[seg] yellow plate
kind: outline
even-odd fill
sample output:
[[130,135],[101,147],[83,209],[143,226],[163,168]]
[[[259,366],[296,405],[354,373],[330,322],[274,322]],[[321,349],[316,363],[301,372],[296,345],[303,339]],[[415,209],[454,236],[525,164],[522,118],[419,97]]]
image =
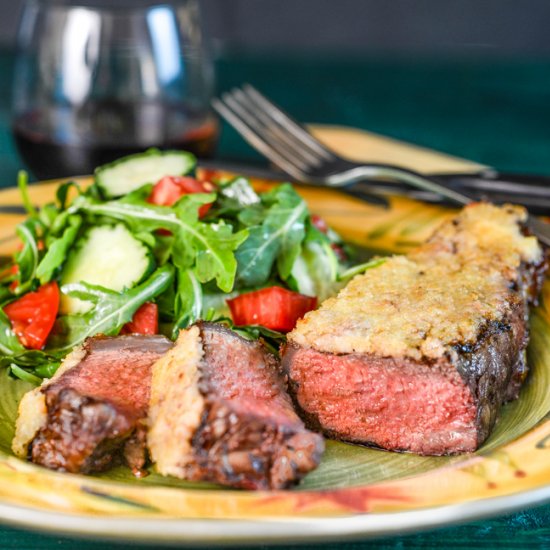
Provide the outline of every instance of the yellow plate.
[[[529,360],[532,371],[519,400],[506,406],[501,421],[487,443],[476,455],[430,458],[384,452],[330,441],[322,465],[295,490],[272,492],[231,491],[210,485],[175,482],[155,475],[136,481],[121,467],[106,475],[94,477],[57,473],[19,460],[9,454],[9,437],[0,438],[0,521],[50,531],[133,540],[221,543],[343,539],[404,532],[487,516],[550,500],[550,359],[550,317],[547,307],[550,302],[550,285],[544,286],[542,304],[533,315]],[[404,252],[424,240],[450,211],[394,197],[388,210],[370,206],[334,191],[298,188],[313,210],[350,240],[374,250]],[[17,398],[26,387],[0,375],[0,432],[12,433]],[[0,215],[0,254],[13,251],[13,227],[23,216]],[[55,183],[32,186],[31,196],[36,205],[53,200]],[[0,192],[0,205],[20,203],[17,189]],[[256,182],[257,187],[267,187],[267,182]]]

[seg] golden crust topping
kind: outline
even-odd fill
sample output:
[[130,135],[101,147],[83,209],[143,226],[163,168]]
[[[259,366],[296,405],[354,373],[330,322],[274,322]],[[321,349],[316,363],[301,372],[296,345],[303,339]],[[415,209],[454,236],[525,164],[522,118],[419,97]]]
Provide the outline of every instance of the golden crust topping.
[[378,267],[356,277],[335,297],[324,302],[318,310],[308,313],[288,336],[289,340],[299,345],[331,353],[364,353],[387,357],[403,357],[436,359],[443,356],[453,344],[474,342],[489,320],[500,321],[508,314],[510,305],[510,284],[517,280],[521,263],[538,263],[542,258],[542,251],[536,238],[522,235],[521,224],[527,219],[524,208],[508,205],[501,207],[483,203],[466,206],[455,218],[444,223],[428,242],[406,256],[394,256]]

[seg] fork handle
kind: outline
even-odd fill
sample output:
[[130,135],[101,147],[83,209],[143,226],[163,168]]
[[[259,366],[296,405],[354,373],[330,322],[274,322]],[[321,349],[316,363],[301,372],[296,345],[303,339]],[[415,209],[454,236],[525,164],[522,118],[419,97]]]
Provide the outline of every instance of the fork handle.
[[427,191],[435,193],[461,205],[466,205],[474,201],[473,199],[461,193],[457,192],[442,185],[429,178],[412,171],[405,169],[373,164],[374,165],[360,165],[345,172],[329,178],[329,185],[336,187],[343,187],[362,179],[388,179]]

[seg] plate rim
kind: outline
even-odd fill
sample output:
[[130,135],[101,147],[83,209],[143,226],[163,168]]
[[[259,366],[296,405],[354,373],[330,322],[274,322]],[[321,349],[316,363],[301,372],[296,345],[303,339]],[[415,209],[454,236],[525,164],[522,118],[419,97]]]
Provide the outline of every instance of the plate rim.
[[[248,544],[261,543],[325,542],[335,540],[348,541],[416,533],[436,528],[448,527],[471,521],[481,520],[550,502],[550,482],[543,487],[514,494],[414,510],[377,513],[364,513],[338,517],[241,519],[169,518],[136,518],[93,516],[46,511],[30,507],[0,503],[0,523],[10,527],[27,529],[52,534],[90,538],[94,537],[106,540],[150,543],[194,545],[198,543],[234,546],[236,542]],[[211,529],[214,524],[218,529]]]

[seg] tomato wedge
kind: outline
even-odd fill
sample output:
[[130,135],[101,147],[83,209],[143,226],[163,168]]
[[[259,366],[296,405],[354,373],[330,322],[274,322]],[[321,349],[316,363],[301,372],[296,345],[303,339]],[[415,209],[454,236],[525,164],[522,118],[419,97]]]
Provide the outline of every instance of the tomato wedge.
[[[212,183],[204,181],[200,181],[192,177],[184,176],[165,176],[158,181],[154,186],[148,201],[150,203],[162,206],[171,206],[184,195],[196,193],[211,193],[215,188]],[[211,203],[200,206],[199,211],[199,217],[203,217],[211,207]]]
[[276,286],[252,292],[243,294],[227,301],[235,325],[261,325],[270,329],[282,332],[288,332],[294,328],[298,319],[304,316],[307,312],[316,308],[317,298],[304,295]]
[[158,334],[158,308],[157,304],[150,302],[146,302],[136,311],[131,322],[124,325],[121,330],[120,334]]
[[42,286],[36,291],[25,295],[4,307],[4,311],[9,319],[16,335],[23,346],[33,349],[42,349],[54,325],[59,306],[59,288],[55,281]]

